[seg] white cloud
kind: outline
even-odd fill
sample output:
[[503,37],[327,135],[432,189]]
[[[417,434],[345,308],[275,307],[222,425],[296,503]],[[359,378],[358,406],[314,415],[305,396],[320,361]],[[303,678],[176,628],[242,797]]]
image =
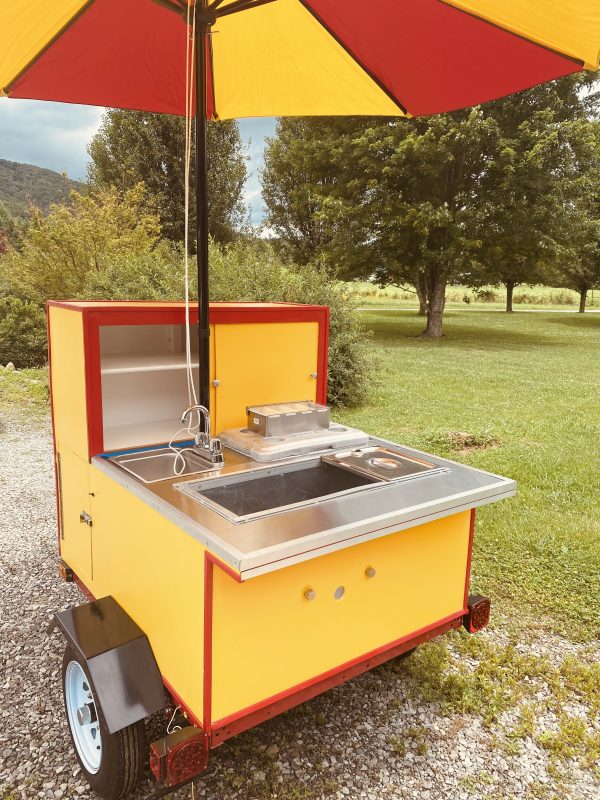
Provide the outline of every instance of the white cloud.
[[275,130],[276,120],[272,118],[251,118],[239,120],[240,132],[245,143],[249,157],[248,170],[248,176],[245,188],[246,201],[250,208],[251,220],[254,225],[259,225],[262,221],[265,211],[262,195],[259,172],[262,167],[265,142],[265,137],[272,136]]
[[29,163],[67,173],[71,178],[86,179],[88,158],[86,148],[89,141],[98,128],[104,108],[65,104],[41,101],[0,98],[0,158],[23,163]]
[[[42,101],[0,98],[0,158],[23,163],[28,163],[67,173],[72,178],[86,180],[88,162],[87,145],[99,127],[104,108]],[[276,122],[273,118],[252,118],[239,120],[240,131],[249,156],[248,175],[244,195],[250,210],[253,224],[259,225],[264,216],[264,205],[262,198],[259,172],[263,163],[265,137],[273,135]]]

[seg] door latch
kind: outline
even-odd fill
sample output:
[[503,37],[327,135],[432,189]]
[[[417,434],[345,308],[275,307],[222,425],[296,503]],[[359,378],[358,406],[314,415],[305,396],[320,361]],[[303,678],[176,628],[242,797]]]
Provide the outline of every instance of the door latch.
[[80,522],[86,524],[90,529],[93,525],[93,523],[92,518],[90,514],[84,511],[83,510],[80,514]]

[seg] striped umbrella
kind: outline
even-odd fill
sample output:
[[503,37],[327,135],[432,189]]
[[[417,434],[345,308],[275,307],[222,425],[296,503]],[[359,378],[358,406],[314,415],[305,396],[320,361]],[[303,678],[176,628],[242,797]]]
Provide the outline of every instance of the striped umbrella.
[[[206,184],[206,121],[248,116],[325,115],[426,115],[470,106],[584,69],[598,69],[600,52],[600,0],[50,0],[0,0],[0,93],[15,98],[32,98],[183,114],[186,108],[186,46],[191,34],[187,21],[195,16],[196,135],[201,363],[208,365],[208,250]],[[200,400],[208,406],[208,368],[202,370]]]

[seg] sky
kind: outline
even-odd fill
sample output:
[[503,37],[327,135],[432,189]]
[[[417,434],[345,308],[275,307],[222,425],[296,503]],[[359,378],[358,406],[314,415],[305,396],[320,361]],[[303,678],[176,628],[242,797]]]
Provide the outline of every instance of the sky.
[[[0,158],[12,161],[32,164],[68,174],[73,179],[86,180],[88,158],[86,146],[98,128],[104,108],[29,100],[12,100],[0,97]],[[271,118],[253,118],[239,121],[241,135],[249,153],[248,178],[245,189],[246,200],[251,210],[251,216],[253,224],[260,224],[264,211],[260,188],[259,171],[262,165],[265,136],[271,136],[275,129],[275,120]]]

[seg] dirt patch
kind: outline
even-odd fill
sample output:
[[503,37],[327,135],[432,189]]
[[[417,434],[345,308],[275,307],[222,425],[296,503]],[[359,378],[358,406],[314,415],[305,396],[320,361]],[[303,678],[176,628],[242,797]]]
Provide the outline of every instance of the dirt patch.
[[475,450],[492,449],[498,447],[500,443],[498,438],[487,432],[479,433],[473,433],[461,431],[449,431],[446,435],[449,446],[454,450],[465,453]]

